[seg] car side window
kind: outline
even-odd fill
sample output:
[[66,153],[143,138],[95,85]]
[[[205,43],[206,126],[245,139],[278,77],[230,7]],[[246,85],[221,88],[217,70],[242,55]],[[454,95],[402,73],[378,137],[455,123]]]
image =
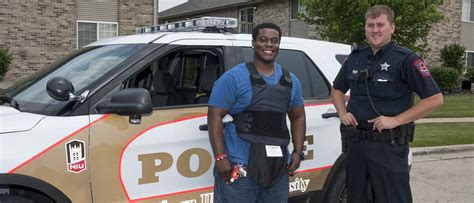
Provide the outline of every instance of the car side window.
[[[330,91],[330,87],[328,83],[319,70],[309,58],[307,55],[300,51],[292,50],[281,49],[275,61],[284,68],[297,76],[301,83],[302,88],[303,92],[303,96],[305,99],[314,98],[321,99],[329,97]],[[254,52],[252,48],[246,47],[242,47],[244,59],[246,61],[252,61]]]
[[131,77],[122,84],[123,88],[135,88],[139,87],[149,90],[152,99],[153,107],[158,107],[197,104],[207,104],[214,82],[222,72],[224,66],[221,49],[217,48],[213,49],[182,49],[176,50],[161,56],[149,63],[136,74]]

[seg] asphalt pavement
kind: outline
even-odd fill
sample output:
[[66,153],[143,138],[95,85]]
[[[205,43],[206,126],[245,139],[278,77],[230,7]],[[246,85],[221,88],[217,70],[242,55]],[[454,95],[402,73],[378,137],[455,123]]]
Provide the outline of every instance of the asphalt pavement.
[[[430,203],[470,203],[474,202],[474,144],[467,144],[463,145],[456,145],[429,147],[422,147],[412,148],[413,155],[411,172],[410,174],[411,178],[410,182],[413,195],[413,202]],[[427,118],[416,121],[416,123],[442,123],[465,122],[474,122],[474,117],[467,117],[463,118]]]
[[411,178],[410,182],[413,195],[413,202],[430,203],[469,203],[474,202],[474,145],[453,145],[451,146],[431,147],[413,148],[413,160],[410,174]]

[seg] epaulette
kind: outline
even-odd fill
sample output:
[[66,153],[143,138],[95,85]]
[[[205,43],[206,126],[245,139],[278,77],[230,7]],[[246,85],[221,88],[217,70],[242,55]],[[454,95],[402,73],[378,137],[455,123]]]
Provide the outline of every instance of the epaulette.
[[394,47],[394,51],[400,52],[401,53],[405,55],[416,54],[413,50],[409,49],[410,48],[403,47],[397,44],[395,48]]
[[353,46],[353,48],[351,52],[351,54],[359,52],[367,49],[368,48],[370,47],[366,46],[361,46],[363,47],[359,46]]

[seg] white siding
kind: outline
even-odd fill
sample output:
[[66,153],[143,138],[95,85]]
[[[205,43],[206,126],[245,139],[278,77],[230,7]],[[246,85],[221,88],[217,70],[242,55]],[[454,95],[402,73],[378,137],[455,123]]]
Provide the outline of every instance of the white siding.
[[78,20],[87,21],[97,21],[114,22],[118,22],[118,0],[78,0]]

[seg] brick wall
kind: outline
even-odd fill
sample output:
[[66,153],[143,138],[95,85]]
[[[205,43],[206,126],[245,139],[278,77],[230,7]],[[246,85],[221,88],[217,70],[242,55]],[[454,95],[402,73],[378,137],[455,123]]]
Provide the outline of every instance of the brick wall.
[[264,3],[260,4],[255,12],[255,23],[257,24],[265,22],[271,22],[277,24],[281,28],[283,36],[288,36],[290,27],[289,21],[290,15],[290,0],[269,0]]
[[461,19],[462,1],[456,0],[446,0],[443,5],[438,8],[445,16],[443,20],[432,26],[432,30],[428,36],[428,43],[431,50],[430,54],[426,58],[425,56],[425,60],[429,65],[429,67],[436,67],[442,65],[442,60],[440,56],[440,52],[443,47],[450,44],[456,43],[460,43],[461,25]]
[[[226,17],[239,18],[239,8],[235,7],[231,8],[229,8],[218,10],[211,11],[205,12],[200,13],[183,17],[170,18],[165,20],[165,21],[170,22],[174,22],[189,19],[207,16],[222,17]],[[160,19],[160,24],[166,23],[164,21]]]
[[239,8],[228,8],[226,9],[222,9],[222,10],[206,12],[201,14],[200,16],[209,16],[224,17],[239,18]]
[[60,1],[50,0],[42,1],[0,1],[0,48],[7,48],[14,58],[4,79],[0,84],[0,89],[3,89],[13,84],[14,82],[26,77],[38,70],[46,67],[54,61],[64,56],[76,48],[76,40],[75,36],[76,30],[76,9],[75,0],[64,0]]
[[[153,0],[119,0],[119,35],[127,35],[134,34],[137,27],[149,26],[153,25]],[[157,9],[158,11],[158,6]]]
[[[14,58],[9,70],[0,84],[0,89],[5,89],[20,80],[49,65],[55,61],[76,50],[76,35],[77,7],[76,0],[44,0],[42,1],[0,1],[0,25],[2,26],[0,30],[0,48],[7,48]],[[153,0],[119,0],[119,35],[126,35],[135,33],[135,27],[152,25],[153,21]]]

